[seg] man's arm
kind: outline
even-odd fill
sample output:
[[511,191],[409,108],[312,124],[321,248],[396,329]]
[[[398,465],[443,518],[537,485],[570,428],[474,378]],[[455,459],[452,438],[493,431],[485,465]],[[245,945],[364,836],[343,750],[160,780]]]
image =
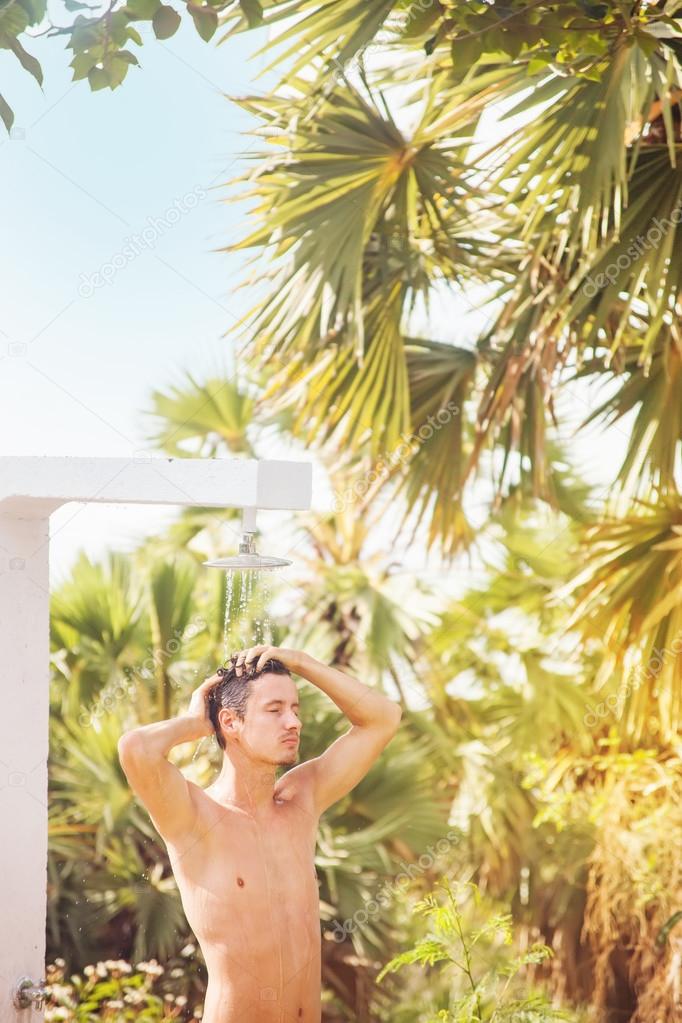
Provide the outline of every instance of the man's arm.
[[312,683],[329,696],[351,722],[351,728],[332,743],[324,753],[287,772],[286,779],[293,781],[295,776],[311,785],[317,813],[321,813],[353,789],[362,779],[397,732],[402,714],[401,706],[373,688],[340,670],[323,664],[305,652],[263,646],[251,648],[246,654],[246,659],[258,660],[263,664],[270,656],[280,659],[294,672]]
[[213,729],[206,706],[206,695],[219,679],[217,675],[207,680],[193,693],[188,711],[178,717],[135,728],[123,734],[118,743],[119,760],[132,789],[147,809],[157,830],[165,840],[175,841],[191,830],[195,822],[196,807],[192,798],[189,783],[178,768],[166,759],[171,747],[212,734]]

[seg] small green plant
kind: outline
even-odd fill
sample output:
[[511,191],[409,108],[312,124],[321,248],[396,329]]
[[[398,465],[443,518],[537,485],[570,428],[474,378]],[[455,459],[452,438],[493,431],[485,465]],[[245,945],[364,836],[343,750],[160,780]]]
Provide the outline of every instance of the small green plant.
[[510,914],[493,914],[479,927],[467,933],[466,912],[472,899],[478,908],[481,903],[481,892],[473,882],[451,882],[442,878],[435,886],[446,894],[444,899],[431,892],[414,906],[415,913],[427,917],[430,925],[427,934],[412,948],[396,956],[385,965],[377,977],[377,983],[388,973],[416,963],[428,967],[440,962],[454,968],[449,1007],[421,1018],[419,1023],[558,1023],[562,1021],[577,1023],[577,1017],[552,1007],[542,993],[530,993],[520,998],[518,974],[524,966],[539,963],[553,955],[552,949],[539,942],[520,955],[505,954],[504,947],[513,944],[512,919]]

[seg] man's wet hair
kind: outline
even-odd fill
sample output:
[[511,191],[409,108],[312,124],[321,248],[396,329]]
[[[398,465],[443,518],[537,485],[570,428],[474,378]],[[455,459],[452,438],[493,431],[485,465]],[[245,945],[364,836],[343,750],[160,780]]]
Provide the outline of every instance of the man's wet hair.
[[240,676],[236,674],[235,665],[228,661],[229,666],[218,668],[217,673],[223,677],[211,690],[208,697],[209,716],[214,728],[219,746],[225,749],[225,740],[219,725],[218,714],[221,709],[226,708],[234,710],[238,718],[243,721],[245,717],[247,702],[253,691],[253,681],[267,673],[291,676],[289,669],[279,660],[273,659],[266,661],[260,670],[256,670],[257,656],[249,667],[242,663]]

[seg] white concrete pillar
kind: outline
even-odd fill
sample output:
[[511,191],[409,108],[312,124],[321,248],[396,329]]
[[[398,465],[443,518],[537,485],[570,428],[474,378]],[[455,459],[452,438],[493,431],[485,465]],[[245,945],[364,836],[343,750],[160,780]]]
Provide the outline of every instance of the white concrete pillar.
[[43,1014],[34,1008],[17,1011],[12,1002],[13,987],[25,975],[37,982],[44,978],[47,868],[47,782],[49,681],[49,522],[47,518],[15,519],[0,515],[0,1019],[1,1023],[35,1023]]

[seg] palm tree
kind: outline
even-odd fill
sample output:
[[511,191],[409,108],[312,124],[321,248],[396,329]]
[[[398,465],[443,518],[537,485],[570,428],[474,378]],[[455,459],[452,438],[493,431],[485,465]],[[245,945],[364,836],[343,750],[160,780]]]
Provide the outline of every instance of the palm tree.
[[[258,400],[226,385],[221,401],[191,378],[169,398],[155,397],[162,428],[156,439],[170,453],[255,453],[267,425],[318,452],[341,499],[333,515],[301,525],[301,546],[315,560],[288,632],[333,658],[427,705],[408,717],[418,756],[396,744],[381,773],[341,807],[323,841],[324,899],[330,919],[353,919],[363,898],[354,879],[379,877],[384,855],[411,852],[397,789],[388,784],[387,807],[370,798],[392,780],[392,758],[400,756],[422,814],[410,822],[415,848],[450,801],[468,841],[458,845],[451,869],[474,864],[483,883],[508,900],[531,936],[536,928],[560,951],[552,984],[562,997],[588,997],[605,1018],[618,1012],[639,1022],[674,1013],[668,937],[681,894],[674,867],[678,838],[679,657],[662,656],[663,668],[651,672],[654,651],[672,649],[677,635],[679,495],[679,334],[680,72],[677,3],[402,3],[397,0],[271,0],[262,4],[264,20],[277,25],[286,75],[272,96],[242,99],[268,141],[268,158],[245,176],[251,188],[253,227],[237,246],[263,257],[265,292],[242,322],[242,354],[258,384]],[[508,540],[511,562],[441,615],[442,623],[410,630],[387,556],[371,560],[371,516],[400,509],[400,524],[450,560],[476,537],[466,502],[481,483]],[[624,464],[614,468],[613,500],[582,505],[558,445],[566,396],[584,396],[592,419],[631,429]],[[326,980],[350,1014],[391,1013],[380,997],[365,990],[376,950],[393,951],[390,913],[360,927],[326,954]],[[485,297],[490,323],[465,342],[450,344],[428,306],[443,290],[465,297],[473,286]],[[188,515],[155,548],[196,560],[224,544],[231,517],[202,510]],[[530,494],[583,522],[583,533],[564,522],[557,534],[576,541],[570,556],[537,519],[527,536],[513,527]],[[493,620],[510,603],[535,623],[531,638]],[[335,722],[311,703],[322,737],[334,736]],[[232,33],[249,27],[236,3],[225,18]],[[481,687],[478,699],[456,689],[460,675]],[[575,675],[568,679],[549,656],[556,646]],[[214,655],[221,637],[212,624],[202,641]],[[168,698],[170,673],[157,677],[155,691]],[[97,687],[97,677],[78,667],[83,686]],[[71,665],[68,640],[54,662]],[[218,583],[198,582],[202,597]],[[430,783],[436,803],[423,804]]]
[[[568,396],[586,403],[585,420],[628,431],[623,465],[613,464],[608,499],[592,503],[573,570],[556,599],[579,599],[565,625],[583,635],[597,711],[570,722],[602,745],[586,758],[549,756],[547,797],[584,808],[578,778],[586,771],[592,811],[622,783],[620,760],[648,742],[672,792],[680,729],[681,660],[678,655],[680,460],[682,425],[679,412],[682,209],[680,20],[678,3],[422,3],[298,0],[264,2],[263,21],[283,28],[270,45],[283,76],[271,95],[239,100],[258,121],[269,153],[239,180],[251,184],[251,228],[232,249],[252,249],[271,285],[241,324],[242,355],[256,371],[269,373],[268,399],[296,411],[291,430],[311,448],[354,450],[355,461],[388,464],[380,485],[405,499],[403,525],[416,519],[446,559],[452,559],[473,537],[465,506],[476,484],[488,482],[492,511],[512,495],[533,495],[560,509],[570,497],[555,441],[561,435]],[[464,296],[474,285],[489,307],[489,324],[464,343],[450,344],[432,315],[415,331],[416,311],[445,289]],[[586,932],[603,942],[595,1004],[604,1009],[610,925],[590,900]],[[639,966],[668,903],[657,900],[636,941]],[[229,35],[250,27],[236,6],[225,19]],[[403,457],[391,457],[405,434],[419,439]],[[420,438],[419,428],[441,412],[441,422]],[[678,842],[678,833],[659,836],[664,850]],[[623,835],[632,821],[621,800]],[[638,1013],[633,1003],[612,1008]],[[593,879],[604,866],[592,861]]]

